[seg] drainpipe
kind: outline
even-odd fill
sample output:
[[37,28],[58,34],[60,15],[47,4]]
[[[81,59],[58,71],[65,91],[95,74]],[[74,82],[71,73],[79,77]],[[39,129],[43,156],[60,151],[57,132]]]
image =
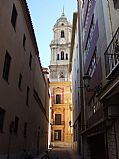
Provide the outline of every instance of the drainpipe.
[[[78,36],[79,50],[79,56],[80,70],[80,87],[82,87],[80,90],[80,97],[81,111],[81,123],[78,123],[81,124],[81,130],[79,130],[79,124],[78,127],[78,128],[79,133],[82,129],[82,125],[84,126],[86,122],[85,121],[85,109],[84,100],[84,96],[83,81],[83,66],[82,51],[82,47],[81,42],[82,42],[81,38],[82,40],[81,33],[82,32],[81,29],[83,29],[79,26],[81,26],[81,20],[80,15],[81,17],[80,4],[80,0],[77,0],[78,12]],[[81,137],[81,155],[83,155],[83,150],[84,152],[83,147],[83,137]],[[78,137],[79,139],[79,136]]]

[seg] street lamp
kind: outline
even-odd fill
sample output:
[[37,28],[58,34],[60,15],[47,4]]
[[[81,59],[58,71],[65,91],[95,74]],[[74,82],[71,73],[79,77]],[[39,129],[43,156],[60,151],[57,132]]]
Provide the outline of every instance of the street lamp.
[[69,126],[72,127],[71,125],[71,121],[69,121]]
[[91,77],[87,74],[86,73],[83,77],[84,82],[84,86],[87,88],[88,88],[90,83]]
[[[99,93],[100,92],[102,88],[101,84],[97,85],[93,88],[90,88],[90,82],[91,78],[89,74],[85,74],[83,77],[84,83],[84,88],[86,88],[86,91],[91,92],[95,92]],[[79,86],[79,88],[80,88],[80,87]]]

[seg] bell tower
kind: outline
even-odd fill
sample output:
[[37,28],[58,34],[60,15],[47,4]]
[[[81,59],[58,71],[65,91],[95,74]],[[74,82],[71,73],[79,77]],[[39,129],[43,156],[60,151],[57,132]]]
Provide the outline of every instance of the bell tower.
[[72,27],[70,23],[67,19],[64,13],[64,8],[61,16],[56,22],[53,28],[54,36],[53,40],[52,40],[50,45],[51,51],[51,59],[49,68],[50,70],[50,80],[53,81],[68,81],[69,79],[68,73],[69,57],[70,53],[71,39],[71,35]]

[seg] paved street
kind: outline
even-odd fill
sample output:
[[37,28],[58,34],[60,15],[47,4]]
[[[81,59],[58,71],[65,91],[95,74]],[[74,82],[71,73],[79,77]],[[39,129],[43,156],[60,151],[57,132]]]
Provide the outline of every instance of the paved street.
[[50,159],[80,159],[82,158],[71,150],[72,149],[66,148],[53,148],[49,153],[49,155]]

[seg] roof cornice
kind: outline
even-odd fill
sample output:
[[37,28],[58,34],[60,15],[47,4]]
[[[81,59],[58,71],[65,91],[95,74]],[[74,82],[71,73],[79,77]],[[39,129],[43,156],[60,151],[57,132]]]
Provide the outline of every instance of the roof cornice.
[[26,0],[19,0],[21,4],[25,19],[26,19],[27,26],[30,33],[31,37],[35,50],[36,53],[39,57],[39,53],[37,44],[35,35],[33,26],[31,18],[30,13]]

